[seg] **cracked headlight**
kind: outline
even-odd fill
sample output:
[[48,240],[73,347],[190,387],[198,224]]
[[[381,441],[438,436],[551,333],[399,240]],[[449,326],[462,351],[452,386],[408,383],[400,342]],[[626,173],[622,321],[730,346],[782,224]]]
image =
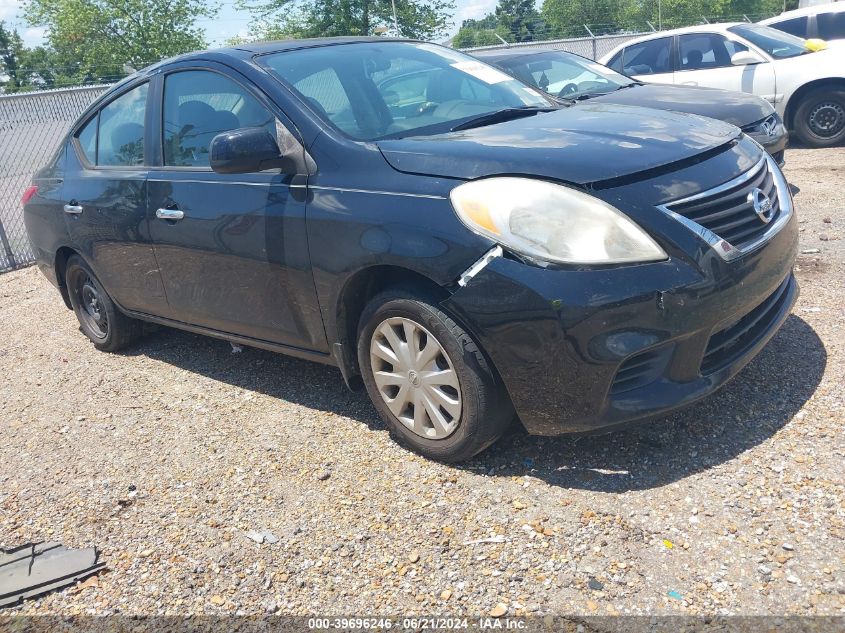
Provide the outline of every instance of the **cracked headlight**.
[[450,192],[451,202],[460,220],[471,230],[494,240],[510,250],[533,259],[559,263],[582,264],[603,264],[659,261],[667,258],[666,253],[647,233],[619,210],[595,197],[569,187],[535,179],[515,177],[495,177],[463,183]]

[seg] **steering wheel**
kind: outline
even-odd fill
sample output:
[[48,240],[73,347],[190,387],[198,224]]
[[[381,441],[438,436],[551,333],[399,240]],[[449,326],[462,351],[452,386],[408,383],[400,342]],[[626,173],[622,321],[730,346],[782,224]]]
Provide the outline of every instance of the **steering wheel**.
[[431,101],[427,101],[420,105],[415,114],[418,117],[433,111],[439,106],[439,104]]
[[578,86],[573,83],[565,84],[558,94],[558,97],[565,97],[572,94],[576,93],[578,90]]

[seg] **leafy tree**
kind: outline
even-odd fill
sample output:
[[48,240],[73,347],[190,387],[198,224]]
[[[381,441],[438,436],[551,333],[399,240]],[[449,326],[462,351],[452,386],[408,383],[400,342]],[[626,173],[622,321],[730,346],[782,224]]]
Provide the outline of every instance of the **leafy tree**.
[[506,41],[530,41],[535,39],[534,35],[540,21],[540,17],[534,6],[534,0],[500,0],[495,10],[495,16],[498,22],[497,26],[507,32],[510,36]]
[[[541,9],[541,16],[547,25],[549,36],[556,37],[582,37],[588,35],[584,28],[585,24],[595,33],[607,33],[629,28],[630,23],[638,21],[636,16],[642,5],[636,0],[605,0],[600,2],[596,0],[544,0]],[[682,2],[700,0],[676,0]],[[657,0],[653,4],[657,7]],[[643,21],[640,26],[645,26]]]
[[[392,31],[394,26],[393,7],[390,0],[267,0],[256,2],[249,0],[239,0],[238,7],[249,12],[256,18],[251,26],[250,39],[275,39],[287,37],[317,37],[347,35],[372,35],[385,30]],[[422,39],[431,39],[444,33],[449,24],[449,17],[454,9],[454,0],[395,0],[396,18],[400,36]]]
[[166,57],[206,47],[203,31],[195,24],[198,18],[216,16],[217,7],[198,0],[26,0],[23,16],[31,25],[47,27],[47,41],[57,59],[66,63],[61,71],[78,80],[111,81],[126,75],[126,65],[137,69]]
[[19,75],[20,65],[20,58],[23,47],[22,41],[17,31],[10,31],[6,29],[4,22],[0,21],[0,76],[0,84],[4,92],[16,92],[20,87],[21,80]]

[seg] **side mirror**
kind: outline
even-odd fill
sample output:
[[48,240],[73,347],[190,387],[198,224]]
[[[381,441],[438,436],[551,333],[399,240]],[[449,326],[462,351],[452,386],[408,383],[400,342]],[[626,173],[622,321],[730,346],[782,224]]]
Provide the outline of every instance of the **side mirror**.
[[731,64],[736,66],[751,65],[764,63],[764,60],[760,58],[757,54],[751,51],[741,51],[734,54],[731,58]]
[[264,127],[248,127],[230,130],[217,135],[211,141],[209,151],[211,168],[217,173],[232,174],[252,173],[270,169],[281,169],[283,173],[296,173],[297,161],[292,157],[283,155],[272,135]]

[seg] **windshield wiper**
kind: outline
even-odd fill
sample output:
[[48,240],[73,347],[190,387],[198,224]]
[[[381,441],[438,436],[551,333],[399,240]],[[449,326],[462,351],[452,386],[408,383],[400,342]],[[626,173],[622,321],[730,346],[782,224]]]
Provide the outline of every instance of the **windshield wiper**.
[[450,128],[450,132],[459,131],[489,125],[523,117],[532,116],[539,113],[546,112],[551,112],[557,110],[558,108],[547,106],[523,106],[505,108],[478,116],[462,122]]

